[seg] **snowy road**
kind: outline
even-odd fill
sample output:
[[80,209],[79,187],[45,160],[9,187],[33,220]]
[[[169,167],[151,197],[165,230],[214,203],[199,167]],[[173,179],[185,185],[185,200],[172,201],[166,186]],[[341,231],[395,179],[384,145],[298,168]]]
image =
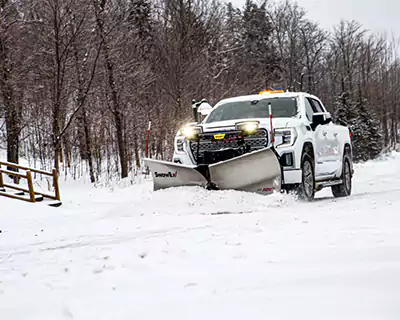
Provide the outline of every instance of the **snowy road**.
[[112,190],[96,189],[80,184],[69,183],[62,185],[63,206],[56,209],[37,204],[33,205],[0,198],[0,319],[10,320],[105,319],[299,319],[400,319],[400,155],[395,155],[384,161],[370,162],[356,167],[353,194],[349,199],[332,199],[330,190],[321,191],[314,203],[300,203],[286,195],[263,196],[232,191],[212,192],[197,188],[183,188],[152,193],[150,183]]

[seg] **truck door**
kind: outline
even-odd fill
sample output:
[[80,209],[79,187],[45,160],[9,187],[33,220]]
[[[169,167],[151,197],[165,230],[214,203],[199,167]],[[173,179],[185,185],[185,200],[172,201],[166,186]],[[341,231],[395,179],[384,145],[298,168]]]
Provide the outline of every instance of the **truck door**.
[[[339,148],[340,144],[334,129],[334,125],[330,122],[329,124],[319,125],[313,133],[315,144],[315,172],[316,178],[324,176],[329,177],[335,175],[337,170],[340,151]],[[326,111],[318,100],[310,98],[306,98],[306,110],[309,109],[307,113],[313,112],[314,113],[326,112]],[[312,122],[312,114],[310,118]]]

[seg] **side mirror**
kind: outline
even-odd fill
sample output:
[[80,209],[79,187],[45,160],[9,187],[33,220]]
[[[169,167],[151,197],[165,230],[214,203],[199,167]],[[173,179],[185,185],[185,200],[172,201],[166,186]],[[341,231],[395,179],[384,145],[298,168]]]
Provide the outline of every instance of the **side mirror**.
[[320,113],[314,113],[313,115],[312,122],[311,126],[314,131],[319,125],[329,124],[328,123],[332,122],[332,118],[330,113],[328,112],[324,112]]

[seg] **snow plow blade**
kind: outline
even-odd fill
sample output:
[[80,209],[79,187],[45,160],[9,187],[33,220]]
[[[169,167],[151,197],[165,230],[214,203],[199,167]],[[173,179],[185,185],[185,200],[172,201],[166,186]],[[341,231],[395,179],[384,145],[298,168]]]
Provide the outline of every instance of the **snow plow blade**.
[[271,192],[275,190],[279,191],[281,187],[281,168],[279,162],[278,157],[273,149],[263,149],[224,161],[207,166],[191,166],[179,164],[171,162],[148,159],[144,159],[145,163],[149,168],[152,174],[155,191],[161,189],[184,186],[200,186],[215,189],[229,189],[253,192]]
[[206,186],[207,180],[200,172],[196,170],[197,166],[190,166],[164,161],[155,160],[146,158],[144,161],[149,168],[152,174],[154,187],[154,191],[171,187],[190,186]]
[[209,171],[211,179],[218,189],[230,189],[254,192],[271,192],[275,190],[280,191],[281,187],[281,167],[277,156],[273,149],[261,149],[263,150],[256,151],[228,160],[216,163],[209,166]]

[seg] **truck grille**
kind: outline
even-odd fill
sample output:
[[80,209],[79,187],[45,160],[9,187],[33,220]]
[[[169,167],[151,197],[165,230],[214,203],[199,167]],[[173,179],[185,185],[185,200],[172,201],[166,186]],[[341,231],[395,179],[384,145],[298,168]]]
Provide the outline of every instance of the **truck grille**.
[[[194,158],[198,164],[211,164],[217,161],[207,161],[210,157],[215,159],[212,154],[217,154],[223,151],[231,150],[231,155],[235,154],[235,156],[264,148],[268,145],[268,135],[266,129],[259,129],[255,134],[243,136],[240,131],[217,132],[207,133],[203,133],[200,137],[199,141],[190,141],[190,148]],[[223,139],[215,139],[213,135],[221,134],[225,135]],[[219,161],[225,160],[227,159],[219,159]],[[233,156],[229,156],[231,159]]]

